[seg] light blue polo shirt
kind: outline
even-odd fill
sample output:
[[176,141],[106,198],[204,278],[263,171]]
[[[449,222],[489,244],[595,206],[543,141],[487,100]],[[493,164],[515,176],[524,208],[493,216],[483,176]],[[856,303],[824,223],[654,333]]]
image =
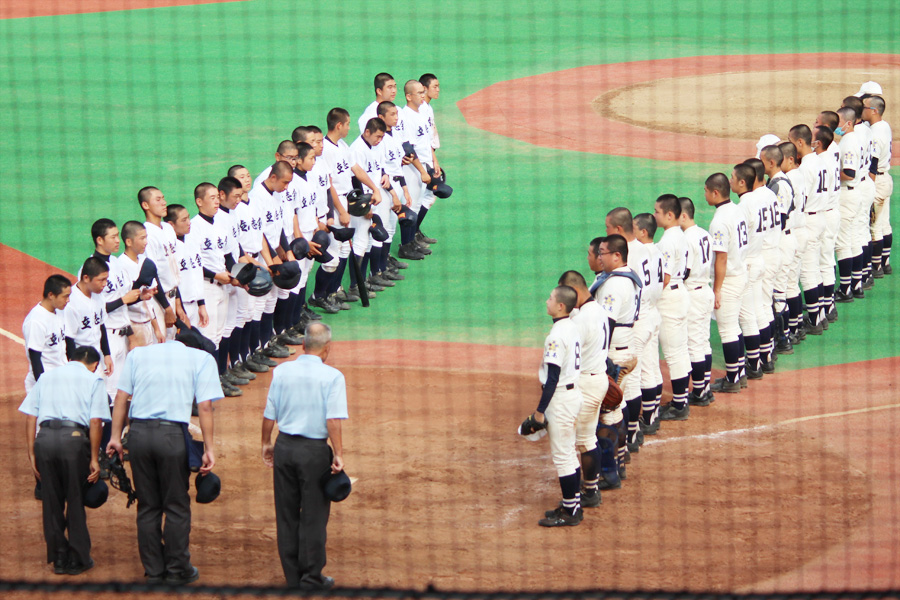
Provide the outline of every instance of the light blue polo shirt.
[[316,439],[327,439],[328,435],[326,419],[348,419],[345,377],[340,371],[323,363],[320,357],[313,355],[301,355],[295,361],[284,363],[274,369],[264,414],[265,418],[276,421],[281,432]]
[[22,413],[37,417],[38,424],[50,419],[69,420],[89,427],[90,419],[100,419],[110,422],[109,402],[105,384],[102,378],[88,370],[84,364],[78,361],[71,361],[62,366],[44,373],[38,380],[19,408]]
[[118,389],[131,395],[129,417],[135,419],[162,419],[185,423],[190,422],[193,399],[199,402],[219,400],[224,396],[220,383],[216,364],[211,355],[206,352],[188,347],[180,342],[172,340],[165,343],[139,347],[129,352],[123,366],[118,383]]

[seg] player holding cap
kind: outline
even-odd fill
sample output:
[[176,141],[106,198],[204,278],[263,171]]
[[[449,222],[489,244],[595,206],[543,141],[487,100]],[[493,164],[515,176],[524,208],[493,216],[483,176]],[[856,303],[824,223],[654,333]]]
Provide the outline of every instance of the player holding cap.
[[32,308],[24,320],[22,328],[28,362],[28,371],[24,383],[26,393],[30,392],[42,374],[66,363],[65,329],[63,313],[72,291],[72,283],[65,277],[59,274],[48,277],[44,284],[42,300]]
[[167,214],[166,200],[162,192],[157,188],[149,186],[141,189],[138,193],[139,204],[145,215],[144,225],[147,233],[147,245],[144,253],[156,264],[159,281],[167,306],[159,303],[159,308],[156,312],[160,327],[165,333],[167,339],[173,339],[175,332],[174,327],[176,315],[183,319],[184,312],[178,299],[179,272],[176,256],[176,235],[171,225],[164,221]]

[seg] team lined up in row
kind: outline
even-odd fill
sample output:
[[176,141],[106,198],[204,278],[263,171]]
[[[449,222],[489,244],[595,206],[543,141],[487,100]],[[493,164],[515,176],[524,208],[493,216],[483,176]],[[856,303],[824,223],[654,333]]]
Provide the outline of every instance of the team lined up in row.
[[[821,112],[812,130],[806,124],[792,127],[785,142],[771,134],[760,139],[757,156],[735,166],[730,177],[717,172],[706,179],[703,197],[716,210],[708,232],[694,222],[694,202],[666,193],[656,200],[653,213],[633,215],[626,207],[615,208],[605,217],[606,237],[595,238],[589,246],[588,263],[597,276],[590,288],[576,271],[564,273],[547,303],[555,324],[545,343],[540,379],[545,389],[534,419],[546,423],[564,500],[539,523],[544,526],[578,525],[582,518],[581,507],[599,506],[599,490],[619,488],[630,453],[638,452],[645,436],[658,433],[661,421],[687,420],[691,405],[707,406],[714,401],[713,392],[738,393],[752,380],[774,372],[777,353],[790,354],[807,335],[820,335],[837,317],[836,304],[863,298],[876,279],[890,273],[891,228],[889,223],[891,128],[883,119],[885,104],[878,85],[869,81],[837,111]],[[723,347],[727,377],[711,382],[710,324],[714,315]],[[622,401],[616,409],[601,410],[607,390],[607,357],[622,391]],[[658,352],[662,346],[672,385],[672,403],[660,406],[663,383]],[[658,226],[665,230],[658,243],[653,242]]]
[[[161,190],[149,185],[138,192],[138,202],[145,215],[145,222],[129,221],[120,228],[125,250],[119,257],[120,231],[110,219],[98,219],[91,228],[96,251],[83,265],[74,286],[62,275],[48,281],[42,302],[30,312],[22,326],[29,359],[26,392],[43,372],[66,362],[66,347],[92,346],[102,355],[109,396],[116,397],[117,369],[131,348],[171,339],[177,319],[195,326],[216,345],[221,383],[227,396],[241,395],[237,387],[277,364],[271,359],[288,357],[310,320],[322,319],[309,305],[330,313],[348,309],[364,290],[369,298],[405,277],[398,272],[409,266],[389,254],[394,235],[399,230],[399,256],[407,260],[423,260],[436,240],[423,235],[420,226],[436,198],[434,190],[443,176],[434,151],[439,145],[430,101],[440,96],[439,80],[429,73],[404,85],[405,107],[394,105],[397,88],[394,78],[383,72],[374,79],[376,98],[359,119],[360,135],[351,145],[344,141],[352,127],[348,111],[336,107],[327,114],[327,135],[315,126],[299,126],[276,148],[275,163],[253,180],[247,167],[235,164],[217,185],[201,182],[193,192],[199,213],[192,218],[184,205],[168,204]],[[258,287],[237,275],[247,263],[270,275],[274,285]],[[367,286],[358,287],[356,269],[349,269],[349,287],[342,284],[351,251]],[[308,279],[316,260],[320,263],[307,301]]]

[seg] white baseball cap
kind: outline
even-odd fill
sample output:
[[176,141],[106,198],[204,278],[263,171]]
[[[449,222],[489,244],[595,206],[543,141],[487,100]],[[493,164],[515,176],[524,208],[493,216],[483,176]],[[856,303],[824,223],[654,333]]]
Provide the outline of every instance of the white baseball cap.
[[861,85],[860,90],[853,96],[860,97],[865,94],[869,94],[882,95],[883,91],[881,85],[876,82],[872,81],[867,81]]
[[779,137],[773,134],[767,134],[762,136],[756,145],[757,150],[756,159],[760,157],[762,149],[770,145],[777,145],[781,141]]

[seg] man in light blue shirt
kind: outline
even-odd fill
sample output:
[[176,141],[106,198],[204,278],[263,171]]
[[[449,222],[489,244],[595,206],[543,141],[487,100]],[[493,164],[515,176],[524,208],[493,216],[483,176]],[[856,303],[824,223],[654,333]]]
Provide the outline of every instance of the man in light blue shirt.
[[[94,373],[100,360],[99,351],[84,345],[71,351],[72,361],[42,375],[18,409],[27,416],[26,434],[28,454],[34,476],[42,482],[43,527],[47,548],[47,561],[54,563],[54,573],[76,575],[94,566],[90,555],[91,543],[86,521],[82,492],[85,481],[96,482],[100,473],[98,454],[102,432],[102,422],[110,419],[108,400],[103,379]],[[35,437],[36,425],[40,423],[40,430]],[[67,527],[69,536],[64,534]]]
[[[304,338],[304,355],[275,368],[265,409],[262,430],[262,454],[264,463],[274,470],[274,488],[278,550],[288,586],[308,590],[324,590],[334,586],[333,578],[321,575],[326,561],[326,531],[331,502],[325,497],[320,481],[325,473],[337,473],[343,470],[341,420],[348,418],[345,380],[340,371],[324,364],[330,351],[331,329],[322,322],[308,325]],[[270,441],[276,421],[280,432],[275,445]]]
[[[198,571],[190,562],[189,539],[191,516],[189,490],[189,471],[185,430],[190,420],[192,405],[196,398],[205,449],[200,473],[208,473],[215,467],[212,402],[223,397],[216,365],[211,355],[204,351],[197,332],[183,328],[173,341],[136,348],[129,353],[122,368],[113,415],[111,440],[107,447],[108,454],[123,454],[121,438],[127,415],[130,421],[129,453],[138,505],[137,512],[138,547],[148,583],[186,584],[199,579]],[[165,527],[161,526],[165,514]]]

